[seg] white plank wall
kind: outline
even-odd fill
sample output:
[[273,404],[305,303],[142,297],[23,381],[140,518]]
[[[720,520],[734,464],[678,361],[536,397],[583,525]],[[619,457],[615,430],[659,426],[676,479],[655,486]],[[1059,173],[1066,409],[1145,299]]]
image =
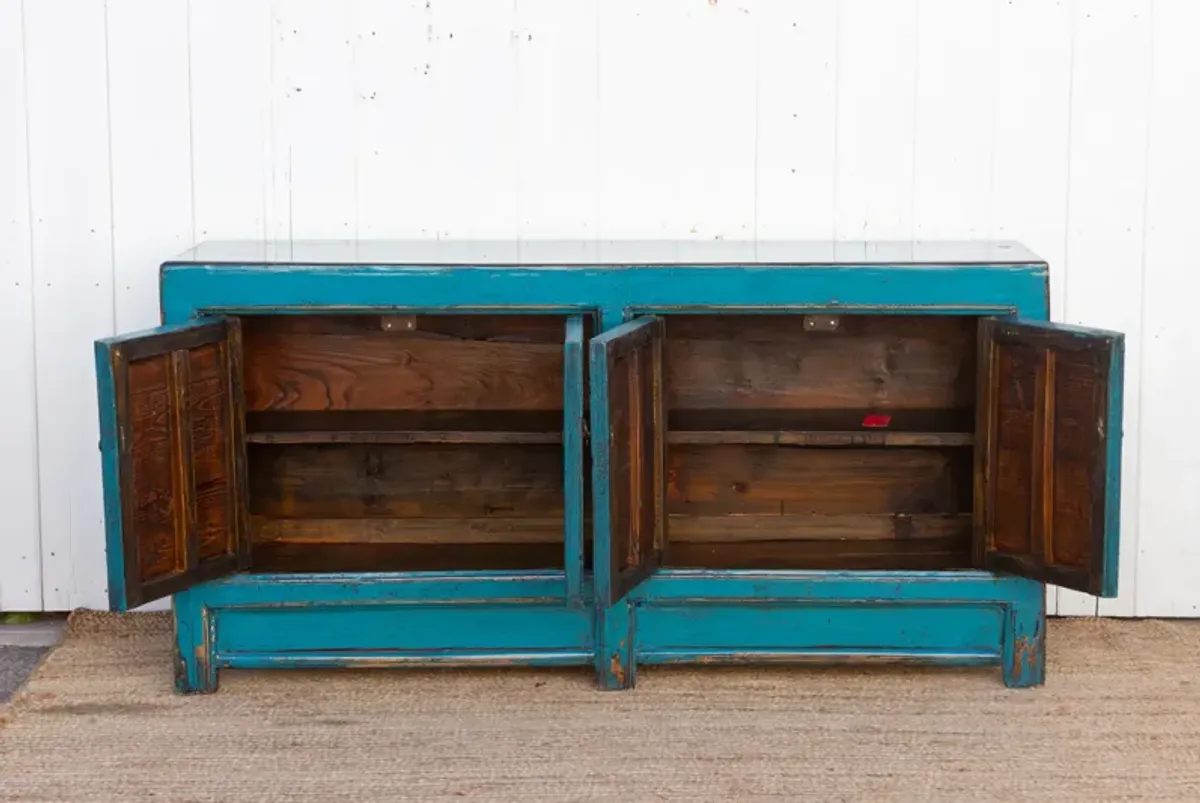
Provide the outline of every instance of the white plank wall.
[[1104,601],[1051,589],[1050,609],[1066,615],[1199,616],[1200,447],[1190,410],[1200,403],[1200,339],[1188,290],[1200,264],[1194,233],[1200,219],[1200,47],[1200,7],[1191,0],[512,0],[0,0],[0,557],[0,611],[104,607],[103,530],[91,340],[157,322],[157,264],[201,238],[328,237],[1016,238],[1051,262],[1053,318],[1120,329],[1128,335],[1121,597]]

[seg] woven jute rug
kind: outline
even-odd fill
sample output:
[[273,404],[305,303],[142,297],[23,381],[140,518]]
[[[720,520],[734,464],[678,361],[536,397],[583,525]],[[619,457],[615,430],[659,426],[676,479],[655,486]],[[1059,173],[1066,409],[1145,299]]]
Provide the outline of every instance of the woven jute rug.
[[1049,634],[1050,666],[1046,688],[1025,691],[1005,690],[997,670],[756,668],[644,669],[632,693],[597,693],[586,671],[330,671],[224,672],[217,695],[179,698],[170,691],[170,622],[164,615],[73,615],[66,638],[0,717],[0,801],[379,801],[465,799],[492,801],[658,800],[935,801],[1200,801],[1200,622],[1054,620]]

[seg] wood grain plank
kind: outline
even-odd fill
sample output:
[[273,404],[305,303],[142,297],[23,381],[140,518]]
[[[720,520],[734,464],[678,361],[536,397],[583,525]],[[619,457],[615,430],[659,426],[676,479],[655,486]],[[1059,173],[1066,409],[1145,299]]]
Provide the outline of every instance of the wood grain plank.
[[975,322],[971,318],[948,316],[869,316],[845,315],[836,332],[817,332],[806,330],[802,316],[681,316],[668,322],[665,351],[667,402],[670,409],[778,409],[797,410],[882,409],[959,409],[972,407],[975,388]]
[[448,544],[465,545],[492,544],[563,544],[563,517],[529,518],[389,518],[285,519],[256,516],[251,519],[253,536],[255,544],[277,542],[317,544]]
[[249,410],[365,410],[434,409],[561,410],[563,387],[561,334],[558,343],[517,342],[463,339],[413,333],[364,332],[360,334],[266,333],[250,329],[245,332],[246,397]]
[[255,544],[254,549],[254,564],[257,570],[268,572],[336,572],[518,570],[561,569],[563,565],[563,548],[561,544],[475,544],[466,549],[462,545],[373,543],[365,544],[313,544],[274,542]]
[[131,546],[136,549],[140,580],[150,581],[185,569],[184,545],[175,526],[176,472],[173,464],[172,403],[169,355],[131,363],[128,369],[129,473],[127,497],[127,537],[135,538]]
[[1107,367],[1101,355],[1096,353],[1056,354],[1056,370],[1047,378],[1050,412],[1048,458],[1053,468],[1047,493],[1050,498],[1044,513],[1049,536],[1046,540],[1044,554],[1047,563],[1090,569],[1101,560],[1102,541],[1095,534],[1103,525],[1105,439],[1100,427],[1107,407],[1106,388]]
[[1042,356],[1031,346],[1005,345],[997,355],[998,390],[991,476],[994,484],[993,508],[989,516],[993,526],[988,540],[991,548],[1011,553],[1026,553],[1031,547],[1030,534],[1035,457],[1033,452],[1037,377]]
[[668,511],[672,513],[704,512],[753,513],[926,513],[965,512],[971,509],[972,469],[969,449],[815,449],[750,445],[717,446],[672,446],[668,451]]
[[675,568],[733,569],[852,570],[938,570],[970,567],[969,544],[957,536],[939,539],[862,541],[845,542],[831,541],[784,541],[717,543],[712,542],[670,543],[664,565]]
[[438,411],[317,411],[299,412],[259,411],[248,414],[248,442],[284,444],[323,443],[401,444],[410,443],[463,443],[556,444],[562,442],[563,423],[561,411],[504,411],[484,410]]
[[971,433],[946,432],[845,431],[779,430],[770,431],[722,430],[676,430],[668,433],[668,443],[675,445],[709,445],[730,444],[803,446],[829,448],[844,447],[940,447],[971,446],[975,438]]
[[685,543],[792,541],[825,541],[848,542],[891,540],[919,540],[957,538],[967,544],[972,530],[970,513],[957,514],[857,514],[829,515],[821,514],[696,516],[672,515],[668,524],[671,543]]
[[229,469],[232,459],[230,449],[228,381],[228,364],[224,345],[211,345],[190,352],[188,400],[197,533],[197,558],[203,560],[230,553],[233,533],[236,527],[232,482],[236,481]]
[[558,446],[468,445],[255,445],[249,449],[250,507],[252,514],[282,517],[519,517],[560,516],[563,510],[562,451]]

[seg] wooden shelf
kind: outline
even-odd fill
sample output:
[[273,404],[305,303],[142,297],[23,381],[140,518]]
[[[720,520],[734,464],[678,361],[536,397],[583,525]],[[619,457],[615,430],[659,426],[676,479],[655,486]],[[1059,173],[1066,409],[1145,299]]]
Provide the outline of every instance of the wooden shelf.
[[563,439],[561,432],[452,431],[404,430],[370,431],[322,430],[305,430],[301,431],[262,431],[249,433],[246,439],[248,443],[271,444],[406,444],[429,443],[465,444],[561,444]]
[[730,430],[708,431],[700,430],[690,431],[669,431],[668,443],[675,445],[760,444],[823,447],[943,447],[974,445],[974,436],[970,433],[948,432],[908,432],[863,430],[859,431],[809,431],[797,430],[763,431]]
[[562,413],[555,411],[526,413],[506,411],[487,412],[433,411],[310,411],[292,412],[266,411],[249,413],[247,417],[247,442],[262,444],[412,444],[427,443],[464,444],[562,444]]
[[679,445],[755,444],[824,447],[944,447],[971,446],[974,442],[970,410],[935,411],[889,411],[886,427],[866,427],[863,422],[873,411],[771,410],[691,410],[672,411],[668,418],[668,443]]

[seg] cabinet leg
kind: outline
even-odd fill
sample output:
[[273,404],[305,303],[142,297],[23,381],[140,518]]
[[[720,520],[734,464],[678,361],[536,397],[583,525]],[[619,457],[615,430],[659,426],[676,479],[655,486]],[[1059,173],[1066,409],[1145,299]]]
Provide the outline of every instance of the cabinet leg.
[[212,660],[212,627],[208,610],[190,599],[185,591],[173,600],[175,643],[175,687],[177,692],[183,694],[212,693],[218,690],[218,672]]
[[620,690],[632,688],[635,683],[635,664],[633,656],[633,630],[632,607],[629,603],[622,601],[611,607],[597,609],[597,635],[596,670],[598,687],[602,690]]
[[1021,688],[1041,686],[1045,679],[1045,635],[1046,625],[1044,588],[1039,583],[1025,599],[1018,601],[1009,608],[1004,630],[1004,641],[1002,655],[1004,682],[1009,688]]

